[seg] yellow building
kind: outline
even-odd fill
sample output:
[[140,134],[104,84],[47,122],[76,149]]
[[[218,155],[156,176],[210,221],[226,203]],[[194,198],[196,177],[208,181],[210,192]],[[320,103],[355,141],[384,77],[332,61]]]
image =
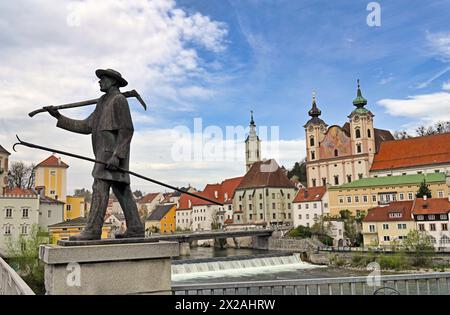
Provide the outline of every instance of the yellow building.
[[45,192],[45,196],[66,203],[64,210],[64,220],[71,220],[80,217],[84,217],[85,202],[83,197],[77,197],[67,196],[67,169],[70,167],[58,157],[53,155],[40,163],[35,167],[36,187],[43,187]]
[[145,228],[147,232],[154,231],[159,231],[161,234],[175,232],[176,228],[176,222],[175,218],[176,214],[176,205],[174,204],[172,205],[160,205],[156,207],[154,211],[150,214],[146,220],[145,224]]
[[79,217],[84,217],[85,215],[85,202],[84,197],[79,197],[67,196],[66,201],[66,209],[64,213],[64,220],[72,220]]
[[367,213],[368,209],[382,205],[386,205],[393,201],[403,201],[414,200],[421,183],[425,180],[431,190],[433,198],[441,198],[448,196],[449,188],[446,183],[446,176],[442,173],[434,173],[430,174],[422,174],[378,177],[361,179],[356,181],[339,186],[328,188],[329,194],[330,215],[334,216],[339,215],[340,210],[349,210],[355,215],[363,211]]
[[410,231],[415,229],[415,222],[411,213],[413,207],[414,201],[398,201],[396,202],[392,202],[387,206],[381,206],[369,209],[368,213],[363,220],[362,225],[363,242],[365,247],[376,246],[386,246],[393,245],[395,241],[398,244],[405,240],[407,235]]
[[[47,228],[50,234],[50,239],[52,244],[56,244],[58,240],[68,240],[70,236],[74,236],[80,234],[83,229],[86,225],[87,219],[83,217],[80,217],[69,221],[65,221],[57,224],[51,225]],[[111,224],[106,223],[103,225],[101,238],[105,239],[109,237],[111,230]]]

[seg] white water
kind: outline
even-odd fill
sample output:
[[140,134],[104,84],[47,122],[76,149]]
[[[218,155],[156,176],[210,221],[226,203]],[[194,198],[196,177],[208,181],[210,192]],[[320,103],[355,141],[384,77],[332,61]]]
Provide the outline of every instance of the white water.
[[196,263],[189,263],[177,265],[172,265],[172,281],[177,281],[198,278],[235,277],[246,275],[265,273],[272,273],[284,271],[318,268],[323,266],[313,265],[302,261],[299,254],[293,254],[292,256],[266,257],[240,260],[224,261],[219,261]]

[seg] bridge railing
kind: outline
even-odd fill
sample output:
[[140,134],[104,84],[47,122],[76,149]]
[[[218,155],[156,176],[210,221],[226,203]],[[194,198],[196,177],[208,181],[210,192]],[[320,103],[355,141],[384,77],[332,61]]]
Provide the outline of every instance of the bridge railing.
[[0,257],[0,295],[36,295],[31,289],[19,275]]
[[172,291],[174,295],[369,295],[378,294],[423,295],[427,294],[450,295],[450,272],[445,273],[434,273],[414,274],[392,275],[380,276],[379,278],[355,277],[283,280],[268,281],[215,283],[184,285],[172,284]]

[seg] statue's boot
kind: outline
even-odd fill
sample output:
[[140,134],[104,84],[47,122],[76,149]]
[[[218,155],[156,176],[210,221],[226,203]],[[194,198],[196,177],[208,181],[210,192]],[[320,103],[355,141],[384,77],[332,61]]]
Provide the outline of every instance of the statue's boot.
[[101,233],[98,233],[90,231],[84,231],[79,234],[74,236],[70,236],[69,239],[69,241],[78,241],[95,240],[100,240],[101,238]]
[[125,233],[120,234],[116,234],[115,237],[116,239],[129,238],[143,238],[145,237],[145,233],[144,229],[140,228],[133,229],[129,228],[131,229],[127,229]]

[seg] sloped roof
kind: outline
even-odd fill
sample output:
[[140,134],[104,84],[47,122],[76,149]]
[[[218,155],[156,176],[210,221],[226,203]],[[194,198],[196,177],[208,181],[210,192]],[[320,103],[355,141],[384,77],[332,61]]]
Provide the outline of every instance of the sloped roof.
[[154,199],[160,195],[160,193],[149,193],[144,196],[137,201],[139,203],[151,203]]
[[309,202],[318,201],[322,200],[323,197],[326,192],[327,191],[326,186],[319,186],[321,187],[317,187],[303,188],[299,190],[293,202],[294,203]]
[[66,203],[59,200],[54,199],[47,196],[41,196],[40,199],[40,203],[53,204],[59,204],[63,205]]
[[51,228],[55,228],[59,227],[63,228],[70,227],[83,227],[85,226],[87,222],[87,218],[83,217],[79,217],[74,219],[61,222],[56,224],[50,225],[47,227]]
[[175,205],[158,205],[152,213],[148,216],[147,220],[150,221],[160,221],[163,217],[167,215],[167,214],[171,209],[175,207]]
[[371,170],[372,171],[403,168],[410,167],[434,164],[446,163],[450,163],[450,133],[444,133],[446,134],[431,135],[427,136],[417,137],[400,140],[387,141],[382,143],[379,152],[375,155]]
[[37,166],[36,164],[36,168],[39,167],[55,167],[68,168],[69,166],[60,159],[54,155],[52,155],[46,159],[38,164]]
[[33,197],[37,196],[37,193],[34,191],[30,189],[14,188],[10,189],[6,187],[3,193],[3,196],[33,196]]
[[5,154],[10,155],[10,154],[4,147],[0,145],[0,154]]
[[[381,206],[369,209],[367,214],[363,220],[363,222],[376,222],[399,221],[413,221],[411,213],[413,206],[414,201],[395,201],[397,202],[392,202],[387,206]],[[393,213],[401,213],[401,217],[391,217],[390,214]]]
[[236,189],[259,188],[263,187],[286,188],[295,188],[295,186],[283,172],[275,160],[271,159],[270,160],[262,161],[253,163],[250,169],[246,174]]
[[444,214],[450,212],[450,201],[446,198],[428,198],[426,201],[422,198],[416,198],[413,209],[413,214],[417,215],[418,214]]
[[384,176],[369,178],[365,178],[353,181],[349,183],[338,186],[329,187],[329,189],[336,190],[354,188],[368,187],[377,186],[388,186],[413,184],[420,184],[424,180],[428,183],[445,182],[446,178],[445,174],[441,173],[431,173],[429,174],[414,174],[410,175],[388,176]]

